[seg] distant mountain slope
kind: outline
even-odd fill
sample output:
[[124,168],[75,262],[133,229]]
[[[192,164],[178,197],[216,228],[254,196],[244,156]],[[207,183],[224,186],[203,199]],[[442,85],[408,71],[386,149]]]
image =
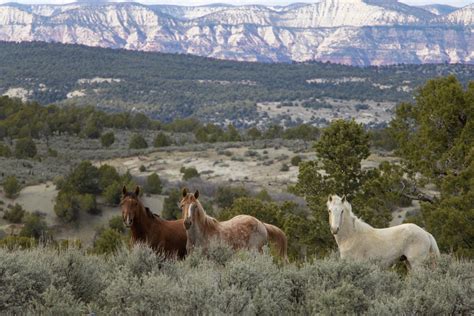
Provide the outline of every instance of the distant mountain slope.
[[26,5],[11,3],[0,5],[0,41],[38,41],[55,42],[114,48],[173,53],[184,53],[230,60],[277,62],[304,61],[328,61],[362,66],[407,63],[474,63],[474,5],[452,11],[446,6],[415,7],[406,5],[394,0],[323,0],[313,4],[298,4],[276,7],[256,5],[238,6],[219,4],[205,6],[145,5],[131,2],[119,3],[106,2],[97,4],[75,3],[64,5]]
[[282,63],[255,63],[215,60],[197,56],[141,52],[126,50],[97,48],[75,45],[51,44],[39,42],[27,43],[16,43],[0,42],[0,93],[38,101],[44,104],[56,102],[63,103],[90,104],[111,111],[141,111],[163,120],[192,116],[208,120],[255,120],[256,103],[267,102],[302,102],[310,99],[313,107],[325,106],[313,100],[328,98],[352,101],[356,104],[370,100],[374,102],[400,102],[412,99],[414,89],[423,84],[427,79],[453,73],[464,83],[473,78],[474,65],[405,65],[363,68],[323,63],[288,64]]
[[435,4],[431,5],[427,5],[421,6],[419,7],[433,14],[438,15],[446,15],[453,12],[453,11],[457,10],[457,8],[452,6],[439,4]]
[[[443,21],[445,21],[460,25],[468,25],[473,26],[474,24],[474,4],[472,4],[467,6],[460,9],[454,11],[447,15],[443,17]],[[472,27],[471,30],[472,32]]]

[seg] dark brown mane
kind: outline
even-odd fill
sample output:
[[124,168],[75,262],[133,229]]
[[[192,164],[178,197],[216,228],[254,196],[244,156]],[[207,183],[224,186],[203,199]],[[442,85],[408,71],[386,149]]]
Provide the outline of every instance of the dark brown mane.
[[144,207],[145,210],[147,215],[148,215],[148,217],[155,219],[159,218],[161,217],[157,214],[152,212],[149,207]]

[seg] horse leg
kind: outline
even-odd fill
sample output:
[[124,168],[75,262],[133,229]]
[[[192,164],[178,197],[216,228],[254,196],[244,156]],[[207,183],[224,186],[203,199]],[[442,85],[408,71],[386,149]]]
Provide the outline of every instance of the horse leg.
[[404,257],[406,257],[406,264],[410,271],[415,270],[423,265],[424,260],[425,261],[429,254],[429,250],[424,249],[420,249],[420,247],[418,247],[414,246],[414,247],[409,248],[405,253]]

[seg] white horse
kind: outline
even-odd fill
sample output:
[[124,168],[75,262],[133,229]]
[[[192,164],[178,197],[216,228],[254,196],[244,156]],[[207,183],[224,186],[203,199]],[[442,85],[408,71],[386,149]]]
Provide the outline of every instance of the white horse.
[[381,229],[377,229],[364,222],[353,214],[351,205],[347,201],[345,197],[341,198],[337,195],[333,195],[328,198],[327,204],[329,215],[329,224],[338,246],[341,258],[345,258],[357,260],[365,260],[370,259],[377,260],[383,266],[388,267],[400,260],[405,260],[409,268],[416,268],[431,256],[438,258],[440,254],[437,244],[433,236],[415,224],[404,224],[388,228]]

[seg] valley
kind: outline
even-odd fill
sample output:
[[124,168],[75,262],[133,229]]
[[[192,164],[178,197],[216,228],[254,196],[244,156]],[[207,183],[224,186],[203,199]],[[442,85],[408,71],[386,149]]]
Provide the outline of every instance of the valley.
[[227,61],[184,55],[139,52],[126,50],[97,48],[75,45],[39,43],[12,43],[0,42],[0,59],[5,62],[0,64],[0,94],[31,101],[36,101],[43,105],[54,104],[61,106],[75,105],[82,106],[92,105],[96,108],[112,113],[122,112],[141,113],[164,122],[190,117],[224,126],[231,123],[240,128],[246,128],[254,125],[263,127],[283,121],[287,127],[306,122],[318,126],[324,126],[334,119],[355,117],[369,127],[382,127],[391,119],[396,104],[413,100],[413,95],[428,79],[455,74],[464,85],[474,76],[474,65],[455,64],[401,65],[365,68],[315,62],[309,63],[273,64]]

